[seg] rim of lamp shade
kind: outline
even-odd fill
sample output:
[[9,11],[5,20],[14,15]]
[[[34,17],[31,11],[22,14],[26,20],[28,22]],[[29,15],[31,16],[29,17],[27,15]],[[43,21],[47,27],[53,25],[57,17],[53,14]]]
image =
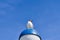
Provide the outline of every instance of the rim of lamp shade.
[[[25,34],[28,35],[35,35],[39,37],[40,39],[41,40],[43,39],[38,35],[34,34]],[[24,36],[24,35],[20,37],[20,35],[18,40],[20,40],[20,38]]]

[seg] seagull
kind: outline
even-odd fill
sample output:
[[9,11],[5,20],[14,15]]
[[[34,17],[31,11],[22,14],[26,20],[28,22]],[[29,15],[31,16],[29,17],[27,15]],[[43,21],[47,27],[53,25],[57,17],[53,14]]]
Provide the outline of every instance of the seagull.
[[32,29],[33,27],[33,25],[32,20],[29,20],[27,24],[27,29]]

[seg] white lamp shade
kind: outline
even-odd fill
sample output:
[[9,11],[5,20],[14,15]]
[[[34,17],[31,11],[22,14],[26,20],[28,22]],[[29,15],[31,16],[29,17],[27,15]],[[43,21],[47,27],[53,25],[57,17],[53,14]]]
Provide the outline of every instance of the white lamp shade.
[[21,37],[20,40],[41,40],[38,36],[34,35],[25,35]]

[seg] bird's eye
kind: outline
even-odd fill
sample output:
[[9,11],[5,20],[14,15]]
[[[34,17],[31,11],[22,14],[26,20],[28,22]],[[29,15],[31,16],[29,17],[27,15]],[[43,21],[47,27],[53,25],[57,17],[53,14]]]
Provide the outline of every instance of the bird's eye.
[[28,20],[31,21],[32,23],[32,20]]

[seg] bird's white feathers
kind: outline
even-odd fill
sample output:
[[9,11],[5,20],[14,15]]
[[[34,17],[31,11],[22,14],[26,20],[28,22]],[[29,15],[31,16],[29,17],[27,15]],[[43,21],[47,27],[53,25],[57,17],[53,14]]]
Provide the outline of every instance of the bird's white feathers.
[[27,26],[28,29],[33,28],[33,23],[30,21],[28,21]]

